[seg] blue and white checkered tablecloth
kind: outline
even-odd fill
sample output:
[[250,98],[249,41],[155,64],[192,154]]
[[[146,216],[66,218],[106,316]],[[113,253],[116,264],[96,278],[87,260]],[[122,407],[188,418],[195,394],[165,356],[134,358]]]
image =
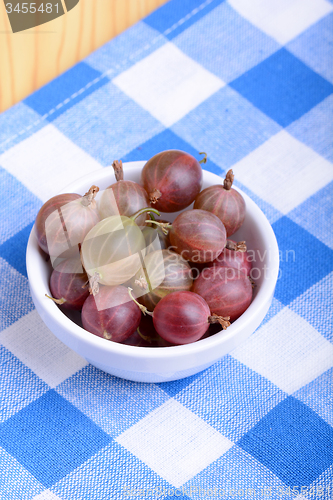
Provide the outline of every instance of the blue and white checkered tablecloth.
[[[332,126],[333,86],[332,44],[333,1],[323,0],[172,0],[25,100],[0,115],[0,171],[2,191],[0,249],[1,326],[0,449],[0,498],[4,500],[102,500],[130,498],[199,500],[224,499],[333,499],[332,292],[333,245],[332,228],[333,133]],[[145,160],[163,149],[182,149],[197,156],[199,151],[208,151],[207,169],[222,176],[232,166],[237,184],[259,205],[271,222],[280,248],[280,275],[271,309],[262,324],[247,341],[204,372],[176,382],[148,384],[125,381],[99,371],[58,341],[42,322],[34,307],[29,292],[25,261],[27,239],[41,204],[80,176],[109,165],[114,159]]]

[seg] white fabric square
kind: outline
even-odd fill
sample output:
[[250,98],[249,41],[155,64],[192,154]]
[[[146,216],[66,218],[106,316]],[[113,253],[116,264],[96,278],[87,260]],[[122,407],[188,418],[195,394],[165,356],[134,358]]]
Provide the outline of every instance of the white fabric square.
[[225,85],[223,81],[186,55],[172,43],[167,43],[160,48],[113,79],[113,83],[159,121],[167,127],[171,126]]
[[[285,215],[330,182],[333,178],[333,171],[332,164],[324,158],[283,130],[272,137],[256,149],[232,166],[236,179],[265,201],[272,205]],[[267,180],[267,172],[269,172],[270,183]]]
[[181,486],[230,449],[233,443],[175,400],[171,399],[162,405],[120,435],[115,440],[149,466],[153,470],[176,488]]
[[290,41],[320,19],[333,11],[333,7],[327,0],[265,0],[228,0],[228,3],[241,15],[248,20],[254,25],[283,45]]
[[232,351],[231,355],[245,365],[265,377],[287,393],[291,394],[315,379],[333,366],[333,345],[321,335],[305,320],[286,307],[260,328],[241,346]]
[[19,320],[3,331],[0,335],[0,342],[10,351],[23,363],[52,388],[56,387],[59,384],[88,364],[87,361],[66,346],[55,337],[42,321],[36,310],[34,310]]
[[49,490],[46,490],[41,493],[33,497],[31,500],[60,500],[62,499]]
[[[70,140],[51,124],[49,124],[28,138],[24,140],[7,151],[0,156],[0,165],[16,178],[34,194],[44,202],[56,194],[72,182],[89,173],[102,168],[102,166],[88,154]],[[83,195],[86,193],[77,193]]]

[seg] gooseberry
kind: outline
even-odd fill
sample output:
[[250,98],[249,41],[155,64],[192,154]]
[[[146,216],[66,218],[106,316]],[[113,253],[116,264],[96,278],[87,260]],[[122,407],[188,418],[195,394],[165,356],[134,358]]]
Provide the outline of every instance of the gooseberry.
[[176,253],[165,250],[155,250],[144,257],[144,276],[140,272],[135,276],[133,288],[136,293],[139,302],[145,306],[150,310],[154,310],[155,307],[160,300],[167,295],[175,291],[190,290],[193,282],[191,274],[191,267],[181,256]]
[[97,208],[95,198],[99,188],[93,185],[86,194],[82,197],[76,194],[64,194],[55,196],[46,202],[41,208],[38,213],[35,226],[38,242],[41,248],[52,257],[52,263],[55,263],[56,258],[62,256],[78,256],[78,246],[83,240],[87,233],[101,220]]
[[105,286],[100,288],[96,295],[90,295],[83,304],[82,313],[82,324],[85,329],[93,334],[108,340],[116,342],[123,342],[135,332],[140,323],[141,317],[141,313],[137,306],[129,299],[127,287],[121,286],[111,287]]
[[64,260],[58,264],[52,272],[50,279],[50,289],[52,296],[51,298],[59,305],[63,308],[68,309],[81,310],[83,305],[89,294],[89,290],[87,284],[88,279],[87,275],[83,269],[79,259],[73,258]]
[[86,236],[82,244],[81,249],[82,262],[87,273],[93,282],[92,289],[95,289],[94,285],[97,283],[110,286],[115,286],[127,282],[139,270],[145,251],[145,241],[142,232],[135,221],[136,217],[145,212],[152,211],[159,215],[159,212],[150,208],[145,208],[140,210],[131,217],[116,215],[105,218],[94,226]]
[[191,291],[181,291],[171,293],[163,298],[157,305],[153,313],[153,322],[156,330],[163,339],[174,344],[186,344],[197,341],[203,337],[207,331],[210,324],[219,322],[224,330],[230,324],[227,318],[217,316],[216,314],[211,315],[210,309],[206,301],[199,295]]
[[213,266],[214,267],[205,268],[194,282],[191,290],[201,296],[207,303],[212,311],[219,315],[223,316],[227,315],[230,316],[230,321],[234,321],[247,309],[251,302],[253,293],[251,281],[246,274],[239,270],[225,267]]
[[[130,217],[139,210],[150,205],[148,195],[144,188],[134,181],[128,180],[124,180],[124,174],[122,165],[122,161],[116,161],[112,164],[117,182],[112,184],[105,190],[103,192],[99,201],[99,212],[101,216],[101,220],[112,215],[124,215]],[[136,219],[136,223],[140,226],[145,225],[146,215],[142,214]]]
[[249,276],[252,268],[252,263],[248,254],[246,245],[245,241],[236,242],[232,240],[227,240],[225,247],[220,255],[212,262],[207,264],[208,267],[215,266],[226,267],[231,268],[242,271]]
[[184,259],[199,263],[210,262],[217,258],[223,250],[226,242],[226,231],[224,226],[220,219],[215,215],[204,210],[195,209],[182,212],[176,218],[172,224],[169,234],[170,241],[173,249],[178,253],[182,255]]
[[202,169],[200,163],[191,155],[185,152],[177,150],[168,150],[157,154],[148,160],[142,169],[141,181],[144,188],[148,194],[150,202],[160,211],[167,212],[177,212],[189,206],[201,190],[202,182]]
[[194,208],[206,210],[218,216],[225,226],[228,238],[240,228],[244,221],[246,207],[244,199],[241,194],[232,187],[234,176],[231,168],[227,173],[223,184],[210,186],[202,190],[197,196],[194,203]]

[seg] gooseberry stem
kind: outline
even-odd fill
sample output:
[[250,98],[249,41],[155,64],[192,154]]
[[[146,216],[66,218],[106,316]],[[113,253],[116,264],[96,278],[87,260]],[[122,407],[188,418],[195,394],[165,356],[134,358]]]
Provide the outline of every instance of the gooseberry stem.
[[211,324],[214,324],[219,323],[222,327],[223,330],[226,330],[230,325],[231,324],[229,320],[230,320],[230,316],[227,317],[219,316],[213,313],[211,317],[210,315],[208,318],[208,322]]
[[153,316],[153,312],[148,311],[148,309],[143,305],[136,301],[132,294],[133,289],[129,287],[128,288],[128,292],[130,297],[134,302],[140,309],[144,315],[149,314],[147,315]]
[[[160,216],[160,212],[157,210],[150,207],[145,207],[147,208],[143,208],[138,211],[131,216],[129,218],[133,220],[133,221],[142,214],[148,212],[148,213],[152,212]],[[151,222],[153,221],[148,221]]]
[[64,298],[58,299],[56,299],[52,297],[47,294],[45,294],[45,296],[53,301],[59,305],[61,305],[68,301]]
[[152,343],[152,341],[150,337],[148,336],[143,335],[140,330],[138,326],[137,331],[138,333],[141,338],[146,341],[150,343]]
[[156,224],[157,226],[161,228],[162,232],[166,235],[168,234],[169,230],[172,225],[171,223],[167,222],[160,222],[153,220],[147,220],[144,222]]
[[199,155],[205,155],[204,158],[203,158],[199,161],[200,165],[202,163],[206,163],[207,161],[207,153],[203,152],[199,152]]

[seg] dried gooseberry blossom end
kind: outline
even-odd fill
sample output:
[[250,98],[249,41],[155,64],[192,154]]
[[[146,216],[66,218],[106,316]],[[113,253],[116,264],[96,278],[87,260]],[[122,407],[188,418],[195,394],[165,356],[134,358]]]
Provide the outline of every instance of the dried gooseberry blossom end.
[[89,190],[82,198],[81,202],[83,206],[88,206],[90,205],[95,206],[96,202],[95,203],[95,198],[100,188],[94,185],[92,186],[91,186]]
[[218,323],[221,325],[223,330],[226,330],[230,325],[231,324],[229,320],[230,320],[230,316],[225,317],[216,315],[214,312],[208,319],[208,321],[210,324],[214,324]]
[[115,177],[117,182],[121,180],[123,180],[123,168],[122,161],[115,160],[112,164],[112,166],[114,170]]
[[223,186],[226,190],[230,190],[232,186],[234,179],[234,175],[232,169],[229,169],[225,177]]
[[161,196],[162,194],[158,189],[154,189],[150,194],[149,192],[149,199],[152,204],[155,204]]

